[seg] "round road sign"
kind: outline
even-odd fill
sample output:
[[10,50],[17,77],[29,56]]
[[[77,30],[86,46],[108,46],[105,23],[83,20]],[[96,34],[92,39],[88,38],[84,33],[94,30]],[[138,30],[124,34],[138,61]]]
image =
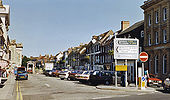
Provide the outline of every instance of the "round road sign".
[[139,57],[142,62],[146,62],[148,59],[148,54],[145,52],[141,52],[140,55],[140,57]]

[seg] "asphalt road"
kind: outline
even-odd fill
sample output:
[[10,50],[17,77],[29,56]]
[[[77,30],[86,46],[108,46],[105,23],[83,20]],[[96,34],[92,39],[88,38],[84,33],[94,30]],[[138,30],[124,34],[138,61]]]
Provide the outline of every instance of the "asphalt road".
[[161,91],[154,93],[133,92],[118,91],[108,90],[104,90],[96,89],[96,87],[95,86],[91,86],[79,83],[78,81],[74,81],[60,80],[59,78],[53,77],[47,77],[43,75],[37,74],[33,75],[29,75],[29,80],[25,80],[17,81],[16,82],[14,97],[15,99],[13,100],[126,100],[131,100],[135,99],[140,100],[164,100],[164,99],[168,100],[170,97],[170,93],[164,93]]

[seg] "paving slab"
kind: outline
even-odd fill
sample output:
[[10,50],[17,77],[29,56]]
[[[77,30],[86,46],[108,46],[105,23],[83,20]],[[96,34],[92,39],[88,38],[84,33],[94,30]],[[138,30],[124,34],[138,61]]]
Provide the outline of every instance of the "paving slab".
[[5,85],[1,87],[3,88],[0,88],[0,100],[11,100],[12,96],[13,98],[13,94],[15,83],[15,76],[11,74],[12,75],[8,75],[10,76],[8,77],[6,82],[2,85]]

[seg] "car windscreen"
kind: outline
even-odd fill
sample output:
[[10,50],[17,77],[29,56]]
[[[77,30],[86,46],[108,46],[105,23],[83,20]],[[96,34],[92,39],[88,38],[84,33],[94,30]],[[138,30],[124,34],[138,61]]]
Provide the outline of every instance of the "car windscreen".
[[18,68],[17,71],[25,71],[25,68]]
[[26,73],[26,71],[18,71],[18,73]]
[[89,74],[89,72],[85,72],[84,74]]

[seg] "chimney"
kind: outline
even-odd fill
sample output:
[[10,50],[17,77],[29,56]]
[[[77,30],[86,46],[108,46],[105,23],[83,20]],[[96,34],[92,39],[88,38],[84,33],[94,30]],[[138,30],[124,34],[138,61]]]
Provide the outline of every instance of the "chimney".
[[121,29],[122,31],[128,28],[130,24],[130,22],[128,21],[121,21]]

